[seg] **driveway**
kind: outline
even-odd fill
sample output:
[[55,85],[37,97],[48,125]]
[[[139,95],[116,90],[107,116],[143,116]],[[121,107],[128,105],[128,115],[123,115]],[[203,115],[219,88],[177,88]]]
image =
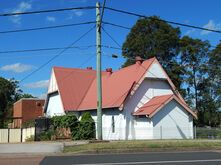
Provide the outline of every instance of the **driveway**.
[[35,154],[48,153],[58,153],[62,152],[63,148],[64,148],[64,144],[63,143],[55,142],[35,142],[33,143],[12,143],[0,144],[0,154],[30,154],[37,153]]

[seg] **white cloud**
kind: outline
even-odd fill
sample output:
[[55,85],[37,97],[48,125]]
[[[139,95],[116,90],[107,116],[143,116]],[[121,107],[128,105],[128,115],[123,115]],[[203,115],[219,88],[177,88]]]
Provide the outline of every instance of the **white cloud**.
[[75,11],[74,14],[79,17],[83,15],[83,11]]
[[195,32],[196,30],[197,29],[193,29],[186,31],[187,32],[183,35],[189,35]]
[[[11,12],[16,13],[20,12],[24,12],[31,9],[32,8],[32,4],[30,2],[26,2],[22,1],[17,7],[11,10]],[[21,24],[21,19],[22,19],[21,15],[15,15],[11,17],[10,16],[10,20],[14,23],[17,24]]]
[[39,95],[38,98],[42,99],[46,99],[47,95],[46,93],[43,93]]
[[73,19],[75,16],[80,17],[84,15],[84,12],[80,10],[75,10],[71,11],[71,12],[67,18],[68,19]]
[[47,88],[49,83],[49,80],[42,80],[40,81],[39,81],[31,83],[25,84],[24,87],[29,88]]
[[47,15],[46,20],[50,22],[55,22],[56,20],[56,18],[52,16],[48,16]]
[[16,64],[6,65],[1,67],[0,70],[5,71],[11,71],[16,73],[20,73],[25,72],[34,68],[32,65],[28,65],[19,63],[14,63]]
[[[220,30],[221,28],[221,23],[217,23],[217,25],[213,20],[209,20],[209,22],[205,25],[202,27],[205,28],[215,30]],[[210,31],[208,31],[202,30],[200,34],[202,35],[206,35],[212,32]]]

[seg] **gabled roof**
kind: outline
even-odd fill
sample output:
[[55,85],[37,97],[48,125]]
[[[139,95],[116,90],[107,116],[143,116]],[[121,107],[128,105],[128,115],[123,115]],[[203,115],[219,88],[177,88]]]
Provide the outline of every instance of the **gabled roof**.
[[[89,110],[97,108],[97,91],[96,72],[95,70],[85,69],[68,68],[58,67],[53,67],[55,77],[57,81],[58,89],[63,105],[65,111],[70,111]],[[102,106],[103,108],[107,108],[120,107],[123,103],[135,84],[139,82],[139,81],[145,74],[148,69],[155,59],[156,58],[151,58],[151,59],[144,61],[140,64],[135,64],[111,73],[104,71],[102,73],[102,97],[103,95]]]
[[[88,69],[67,68],[59,67],[53,67],[52,73],[55,77],[58,92],[61,98],[62,104],[65,111],[73,111],[92,110],[97,108],[97,90],[96,71],[88,68]],[[160,65],[156,58],[151,58],[142,62],[136,62],[136,64],[123,68],[117,71],[112,72],[102,71],[102,108],[117,108],[122,109],[124,105],[125,101],[129,95],[133,95],[136,90],[139,86],[145,77],[145,75],[150,68],[151,65],[156,62]],[[171,87],[175,95],[172,97],[179,101],[181,105],[186,107],[188,109],[187,105],[180,95],[176,91],[175,87],[172,82],[166,74],[165,71],[166,79]],[[162,97],[162,102],[169,99],[166,96],[166,98]],[[47,98],[45,109],[46,111],[47,105],[48,99]],[[154,97],[153,100],[149,104],[154,101],[155,102]],[[152,111],[149,108],[148,111]],[[157,109],[156,107],[152,109]]]
[[96,76],[96,72],[93,70],[79,69],[71,68],[55,67],[53,68],[57,83],[59,92],[63,104],[64,110],[77,110],[80,104],[84,98]]
[[183,103],[180,99],[173,94],[168,94],[170,95],[166,95],[156,96],[154,97],[137,110],[133,115],[138,116],[146,115],[147,116],[151,118],[152,117],[173,99],[177,101],[185,110],[191,114],[196,118],[197,118],[196,114],[190,109],[189,109],[187,105]]

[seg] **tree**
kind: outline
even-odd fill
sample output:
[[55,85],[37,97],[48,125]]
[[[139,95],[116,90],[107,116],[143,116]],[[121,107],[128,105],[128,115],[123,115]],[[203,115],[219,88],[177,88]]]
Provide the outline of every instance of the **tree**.
[[4,122],[7,117],[7,115],[9,115],[11,111],[11,108],[14,102],[18,100],[22,92],[18,87],[18,82],[13,79],[8,80],[1,77],[0,78],[0,127],[2,127],[4,126]]
[[130,32],[127,36],[126,40],[123,44],[122,49],[122,55],[126,58],[126,62],[124,63],[123,68],[136,62],[133,60],[136,56],[140,56],[142,58],[147,59],[156,56],[165,69],[166,71],[173,81],[178,89],[180,88],[182,80],[182,67],[177,65],[176,58],[179,52],[179,48],[180,30],[179,28],[175,28],[163,21],[161,21],[159,17],[154,16],[152,17],[139,19],[133,27]]
[[198,109],[199,100],[199,96],[198,95],[199,91],[198,87],[199,85],[203,85],[203,78],[205,78],[207,74],[206,71],[207,66],[204,64],[206,64],[208,60],[208,56],[210,45],[208,41],[203,41],[199,39],[194,39],[187,36],[185,36],[180,40],[181,60],[181,65],[186,66],[184,67],[185,71],[185,84],[190,90],[189,94],[189,98],[191,101],[194,100],[194,105],[195,109]]
[[210,105],[205,105],[207,109],[206,108],[208,116],[206,121],[209,121],[205,124],[212,126],[217,126],[221,124],[221,120],[220,116],[221,112],[220,113],[221,107],[221,44],[220,42],[209,54],[209,58],[207,68],[208,76],[207,80],[209,83],[209,85],[205,86],[205,88],[209,88],[209,90],[204,92],[204,95],[208,95],[205,97],[205,100],[209,100],[207,99],[210,98]]
[[213,98],[219,105],[219,109],[221,106],[221,74],[221,43],[217,45],[215,49],[213,49],[209,55],[208,69],[209,77],[211,81],[214,90],[213,93]]
[[32,95],[27,93],[23,93],[25,94],[21,94],[18,98],[18,100],[24,98],[37,98]]
[[208,77],[202,79],[201,80],[198,84],[197,88],[198,92],[198,98],[199,96],[198,103],[198,117],[199,119],[197,124],[201,126],[207,125],[208,126],[215,127],[220,125],[220,113],[218,110],[218,105],[215,99],[214,98],[214,90],[211,79]]

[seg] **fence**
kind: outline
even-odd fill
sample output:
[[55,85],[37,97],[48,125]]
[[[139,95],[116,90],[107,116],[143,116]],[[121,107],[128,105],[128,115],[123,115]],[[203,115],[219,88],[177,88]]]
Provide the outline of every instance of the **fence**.
[[35,128],[33,127],[31,128],[26,128],[10,129],[12,128],[6,129],[0,129],[0,143],[12,143],[21,142],[25,142],[27,138],[31,138],[30,137],[35,135]]
[[114,128],[108,127],[103,127],[103,138],[106,140],[124,140],[124,139],[129,140],[133,140],[152,139],[193,139],[194,134],[193,133],[193,128],[189,127],[167,127],[163,126],[157,127],[145,127],[141,126],[129,127],[125,126],[127,127],[118,127]]
[[195,138],[198,139],[221,139],[221,128],[204,127],[203,127],[196,127],[194,128]]
[[114,128],[108,127],[103,127],[103,138],[106,140],[122,140],[126,139],[131,140],[152,139],[221,139],[221,128],[212,128],[206,127],[208,128],[202,127],[192,127],[194,128],[188,127],[168,127],[164,126],[156,127],[148,127],[150,128],[144,127],[138,127],[134,126],[136,127],[123,127],[119,128],[119,127]]

